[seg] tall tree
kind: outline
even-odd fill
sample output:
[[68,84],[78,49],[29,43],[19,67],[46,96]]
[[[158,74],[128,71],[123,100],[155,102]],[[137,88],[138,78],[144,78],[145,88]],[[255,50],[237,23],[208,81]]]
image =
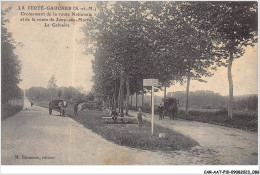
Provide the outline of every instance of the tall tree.
[[224,65],[228,67],[227,71],[229,86],[229,93],[228,116],[231,120],[233,116],[233,105],[234,107],[233,90],[232,66],[234,59],[238,58],[244,55],[244,51],[246,46],[253,46],[257,41],[257,19],[258,17],[257,2],[252,2],[244,1],[242,2],[213,2],[209,3],[209,10],[211,13],[209,16],[209,22],[210,22],[213,35],[218,46],[218,50],[216,50],[220,55],[218,62],[218,65]]
[[58,89],[57,90],[58,85],[57,87],[57,81],[55,77],[55,75],[52,75],[49,81],[48,82],[48,86],[46,87],[48,87],[51,98],[51,99],[55,99]]
[[[118,2],[114,3],[104,2],[97,2],[98,13],[93,21],[83,28],[86,38],[85,42],[87,51],[94,54],[93,67],[94,74],[93,79],[94,84],[93,89],[96,95],[109,102],[112,97],[116,101],[121,110],[125,99],[127,108],[130,94],[141,94],[144,90],[142,84],[142,79],[147,78],[155,78],[160,80],[160,88],[169,86],[176,82],[182,82],[187,78],[187,90],[186,111],[188,111],[188,104],[190,81],[194,79],[201,81],[204,76],[211,76],[210,69],[216,69],[215,63],[216,59],[219,64],[224,63],[220,58],[227,55],[222,47],[226,46],[225,41],[225,34],[221,36],[222,31],[221,26],[226,26],[222,18],[230,18],[225,16],[225,10],[220,9],[231,9],[225,7],[225,3],[213,2]],[[236,51],[241,51],[240,44]],[[249,11],[254,11],[252,7]],[[149,91],[149,87],[144,89]]]
[[21,63],[17,56],[14,52],[15,49],[17,44],[13,39],[12,34],[7,30],[6,25],[9,21],[4,18],[6,14],[7,13],[8,13],[10,9],[7,9],[2,11],[2,17],[1,30],[2,34],[1,35],[1,84],[2,104],[7,104],[8,102],[11,98],[20,97],[20,88],[18,88],[18,85],[21,80],[20,78],[21,68]]
[[[140,85],[143,75],[143,66],[146,64],[139,64],[140,57],[145,56],[144,50],[140,51],[140,46],[144,45],[141,37],[142,33],[141,23],[141,11],[139,2],[118,2],[113,5],[113,18],[105,3],[99,3],[97,8],[101,11],[97,16],[97,23],[94,24],[84,29],[88,37],[92,35],[93,40],[92,40],[96,47],[95,51],[95,59],[93,62],[93,69],[95,74],[93,78],[95,83],[94,87],[97,91],[103,89],[104,93],[106,88],[107,87],[120,90],[123,94],[119,93],[118,98],[120,102],[119,106],[124,106],[123,102],[126,97],[126,106],[128,106],[128,99],[130,95],[134,93],[134,91],[142,91],[142,86]],[[119,88],[114,87],[115,82],[118,82]],[[103,93],[105,97],[109,94]],[[138,81],[138,86],[134,83]],[[90,30],[92,33],[88,34]],[[124,71],[124,74],[120,73]],[[123,90],[125,86],[126,90]],[[112,91],[116,93],[116,90]]]
[[55,75],[52,75],[49,81],[48,82],[48,88],[57,88],[57,81],[55,77]]
[[60,99],[62,95],[62,92],[59,88],[57,95],[59,98]]
[[215,69],[214,65],[216,57],[213,52],[214,48],[214,44],[209,32],[202,27],[209,22],[205,18],[205,2],[182,2],[178,7],[178,23],[180,24],[178,30],[180,34],[181,38],[179,38],[180,43],[186,47],[182,47],[180,55],[181,55],[185,64],[185,72],[187,79],[186,96],[185,115],[188,116],[189,100],[189,92],[191,79],[198,80],[202,82],[206,82],[201,78],[205,76],[210,76],[214,75],[208,69]]
[[155,3],[149,1],[152,15],[151,21],[156,27],[150,32],[154,36],[153,40],[160,44],[157,47],[156,54],[157,60],[155,61],[161,75],[159,77],[162,83],[165,87],[165,97],[166,95],[166,87],[170,85],[174,82],[182,82],[185,77],[187,78],[187,86],[186,111],[188,111],[188,98],[190,83],[190,79],[196,79],[201,81],[202,76],[209,76],[211,75],[208,70],[214,63],[214,57],[212,54],[213,44],[208,32],[201,27],[206,22],[201,11],[205,10],[202,3],[198,2],[161,2]]

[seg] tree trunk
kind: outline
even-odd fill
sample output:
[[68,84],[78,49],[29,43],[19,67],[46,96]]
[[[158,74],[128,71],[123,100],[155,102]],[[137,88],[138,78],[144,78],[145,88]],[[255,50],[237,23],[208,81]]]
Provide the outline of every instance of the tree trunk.
[[111,109],[111,101],[109,97],[108,105],[108,109]]
[[103,103],[103,107],[105,107],[106,103],[105,105],[105,100],[103,98],[103,102],[101,103]]
[[105,101],[106,105],[106,108],[110,109],[109,108],[109,103],[110,99],[109,94],[108,92],[106,99],[106,103]]
[[116,102],[116,83],[115,85],[113,95],[113,108],[116,108],[117,107]]
[[138,99],[137,90],[136,93],[136,110],[139,110],[137,109],[138,107]]
[[111,102],[111,109],[115,108],[114,107],[114,93],[113,91]]
[[234,53],[230,52],[230,56],[228,66],[228,74],[229,90],[229,96],[228,111],[228,116],[231,120],[233,117],[233,107],[234,103],[233,98],[233,82],[231,69],[232,69],[233,58],[233,54]]
[[123,111],[124,109],[124,82],[125,84],[123,76],[123,71],[121,71],[120,84],[120,116],[123,117],[124,115]]
[[[120,106],[121,107],[120,101],[121,97],[120,98],[121,94],[121,87],[119,87],[118,92],[119,90],[118,95],[118,100],[117,101],[119,113],[120,113],[120,108],[121,110]],[[120,86],[121,86],[121,85],[120,84]]]
[[7,106],[8,102],[8,97],[6,92],[5,99],[5,103]]
[[125,102],[126,106],[126,115],[128,115],[128,111],[129,101],[130,92],[129,85],[129,78],[127,78],[126,81],[126,92],[127,90],[126,97],[126,104]]
[[132,106],[132,101],[133,95],[131,95],[131,108]]
[[144,106],[144,93],[142,91],[142,109]]
[[111,91],[108,87],[108,107],[110,110],[111,106],[111,98],[110,91]]
[[187,83],[186,94],[186,104],[185,109],[186,107],[185,111],[185,115],[187,118],[188,114],[189,102],[189,94],[190,80],[190,66],[188,69]]
[[166,92],[167,88],[165,84],[164,91],[164,100],[166,97]]

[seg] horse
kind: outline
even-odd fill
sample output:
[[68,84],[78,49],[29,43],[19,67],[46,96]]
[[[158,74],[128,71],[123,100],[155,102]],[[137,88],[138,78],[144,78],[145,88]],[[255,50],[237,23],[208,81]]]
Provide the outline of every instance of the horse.
[[175,98],[167,97],[169,98],[166,98],[164,99],[165,113],[169,115],[168,116],[171,118],[169,119],[174,119],[174,117],[177,117],[178,107],[179,100]]

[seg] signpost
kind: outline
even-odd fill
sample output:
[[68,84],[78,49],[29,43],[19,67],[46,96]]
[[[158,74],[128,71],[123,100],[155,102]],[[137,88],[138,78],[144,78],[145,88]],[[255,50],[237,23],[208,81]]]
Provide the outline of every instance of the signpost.
[[152,114],[151,129],[151,133],[153,136],[154,128],[154,86],[158,86],[159,82],[158,84],[158,79],[143,79],[143,86],[151,86],[152,88],[152,95],[151,93],[152,97]]

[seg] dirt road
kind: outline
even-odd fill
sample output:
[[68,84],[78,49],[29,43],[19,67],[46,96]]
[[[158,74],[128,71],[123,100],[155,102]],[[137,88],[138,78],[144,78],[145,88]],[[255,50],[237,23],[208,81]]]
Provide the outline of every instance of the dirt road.
[[156,122],[180,132],[191,137],[200,143],[200,146],[195,147],[188,151],[176,151],[167,153],[146,151],[119,146],[106,140],[97,134],[92,132],[68,117],[60,117],[56,111],[51,117],[47,109],[35,106],[31,107],[29,101],[25,98],[25,105],[23,110],[14,116],[2,121],[2,164],[5,165],[106,165],[110,164],[115,165],[132,165],[136,164],[141,165],[192,165],[197,164],[201,165],[224,164],[257,164],[257,134],[240,130],[194,122],[162,120]]
[[100,136],[92,132],[68,117],[60,117],[56,111],[51,117],[48,113],[48,110],[37,106],[30,107],[29,101],[25,98],[25,106],[23,110],[16,115],[7,119],[2,122],[2,165],[9,165],[78,165],[123,164],[159,164],[172,164],[177,162],[174,157],[165,155],[164,154],[127,148],[122,146],[119,146],[106,140]]
[[[215,161],[219,164],[232,165],[258,165],[258,136],[256,132],[251,132],[238,129],[215,125],[193,121],[175,120],[171,120],[167,117],[163,120],[158,120],[159,116],[155,115],[155,123],[172,129],[192,138],[197,141],[201,145],[197,149],[198,153],[208,149],[214,152],[215,158],[214,156]],[[137,111],[130,111],[131,115],[137,115]],[[146,114],[148,120],[152,119],[150,114]]]

